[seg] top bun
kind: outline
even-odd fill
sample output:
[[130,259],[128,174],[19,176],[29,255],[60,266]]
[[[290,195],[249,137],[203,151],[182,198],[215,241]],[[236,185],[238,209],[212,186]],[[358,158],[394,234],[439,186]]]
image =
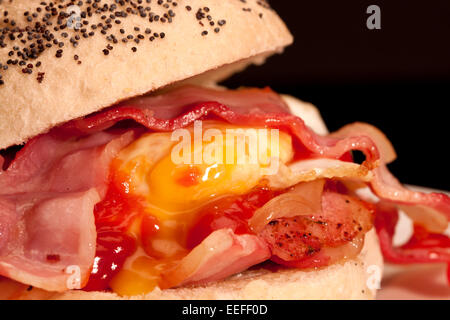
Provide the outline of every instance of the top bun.
[[[194,82],[200,83],[206,79],[220,80],[252,63],[261,63],[270,53],[279,52],[293,40],[286,26],[273,10],[263,0],[85,0],[81,1],[57,0],[48,1],[36,0],[10,0],[0,2],[0,149],[20,143],[59,124],[94,112],[123,100],[161,88],[173,83],[200,75]],[[208,70],[208,77],[200,76]],[[222,70],[211,71],[223,66]]]

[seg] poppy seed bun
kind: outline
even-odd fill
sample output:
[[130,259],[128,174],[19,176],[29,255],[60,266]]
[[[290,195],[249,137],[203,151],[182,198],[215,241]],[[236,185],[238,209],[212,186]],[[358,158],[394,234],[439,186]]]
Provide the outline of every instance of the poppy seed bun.
[[[47,6],[41,4],[41,0],[14,0],[0,2],[1,27],[4,36],[0,43],[0,138],[0,149],[25,142],[30,138],[66,121],[95,112],[123,100],[152,91],[181,80],[187,79],[222,66],[233,64],[226,73],[218,72],[216,80],[223,78],[253,62],[252,57],[259,63],[268,55],[280,51],[293,40],[286,26],[276,13],[260,0],[235,1],[209,0],[153,1],[133,6],[136,1],[124,1],[122,5],[114,0],[84,1],[77,14],[67,17],[71,11],[67,7],[71,1],[47,1]],[[76,17],[80,17],[81,26],[78,31],[67,27],[67,21],[72,20],[71,26],[76,26]]]

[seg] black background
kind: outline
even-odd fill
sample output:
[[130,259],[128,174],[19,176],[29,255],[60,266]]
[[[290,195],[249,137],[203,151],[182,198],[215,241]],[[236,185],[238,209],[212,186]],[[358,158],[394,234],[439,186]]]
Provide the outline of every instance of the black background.
[[[321,1],[274,0],[269,3],[284,20],[295,38],[294,44],[286,49],[284,54],[272,57],[262,66],[252,67],[226,81],[225,85],[232,87],[247,85],[263,87],[268,85],[280,93],[289,93],[318,106],[330,130],[335,130],[349,122],[362,121],[372,123],[384,131],[393,143],[398,153],[398,158],[390,167],[394,174],[404,183],[413,184],[449,190],[448,131],[448,111],[450,104],[450,0],[418,1],[395,0],[387,1]],[[371,3],[381,7],[381,30],[369,30],[366,26],[367,15],[366,10]]]

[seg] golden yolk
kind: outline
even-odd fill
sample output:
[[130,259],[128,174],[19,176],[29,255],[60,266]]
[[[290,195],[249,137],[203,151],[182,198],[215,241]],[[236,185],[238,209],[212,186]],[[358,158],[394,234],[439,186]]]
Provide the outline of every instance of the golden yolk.
[[[158,283],[162,271],[170,267],[188,253],[184,245],[185,236],[196,216],[196,212],[208,202],[217,197],[236,194],[244,194],[259,184],[264,177],[270,159],[275,153],[270,139],[267,144],[258,144],[261,137],[257,135],[258,149],[254,150],[250,148],[248,141],[244,143],[243,154],[238,158],[239,145],[225,142],[217,144],[212,138],[208,141],[189,140],[190,148],[182,149],[181,158],[194,160],[202,153],[202,162],[175,163],[173,151],[177,148],[177,141],[171,141],[171,133],[151,133],[142,136],[121,152],[117,158],[121,164],[119,168],[122,177],[126,175],[130,193],[142,196],[146,199],[146,211],[159,221],[159,230],[148,242],[140,237],[140,218],[130,226],[129,232],[135,235],[141,246],[136,254],[128,258],[123,268],[110,284],[114,291],[123,295],[135,295],[151,291]],[[286,163],[293,158],[291,136],[279,131],[277,150],[280,163]],[[203,122],[204,129],[218,128],[225,138],[226,130],[235,127],[213,122]],[[251,159],[257,151],[257,162]],[[191,134],[194,128],[189,128]]]
[[[146,177],[146,182],[149,189],[148,200],[155,207],[171,214],[191,211],[205,204],[209,200],[218,196],[230,194],[244,194],[257,185],[263,176],[262,168],[267,167],[271,152],[269,143],[260,154],[267,157],[260,156],[255,161],[251,162],[249,146],[245,145],[242,162],[239,163],[237,145],[223,143],[217,146],[212,146],[212,142],[203,142],[199,144],[192,142],[193,147],[187,159],[195,159],[196,154],[203,152],[203,162],[196,164],[184,163],[178,164],[174,163],[172,153],[167,155],[158,162],[154,166],[148,173]],[[289,136],[282,134],[280,138],[284,153],[284,161],[289,160],[291,152],[291,141]],[[207,151],[213,156],[208,157]],[[231,154],[231,160],[227,157]]]
[[[234,166],[221,164],[203,165],[174,165],[169,156],[159,162],[153,169],[147,177],[147,182],[149,187],[152,191],[148,196],[149,202],[157,207],[169,212],[174,213],[189,211],[199,207],[210,199],[225,194],[241,194],[250,189],[257,184],[259,176],[254,170],[260,168],[253,168],[247,167],[248,171],[238,176],[233,176]],[[186,183],[187,178],[193,180],[192,183]]]
[[[256,135],[256,150],[251,149],[249,140],[242,140],[244,147],[239,150],[237,138],[229,143],[226,136],[229,129],[237,129],[230,125],[218,124],[214,122],[205,122],[203,126],[205,130],[213,128],[222,135],[222,140],[219,144],[214,138],[209,141],[194,140],[191,135],[188,141],[190,147],[182,150],[180,159],[188,159],[190,163],[178,163],[174,161],[174,150],[178,141],[171,141],[171,133],[152,133],[144,135],[122,151],[117,158],[123,163],[118,170],[130,176],[129,187],[131,192],[146,197],[152,214],[157,214],[161,218],[194,210],[212,198],[230,194],[244,194],[257,185],[263,177],[273,152],[272,137]],[[277,152],[281,162],[285,163],[292,159],[293,155],[291,137],[287,134],[280,132],[278,137]],[[245,137],[244,129],[238,129],[237,137]],[[268,139],[265,144],[261,144],[262,138]],[[196,163],[199,153],[201,162]],[[191,134],[193,129],[189,128]]]
[[137,253],[130,257],[120,272],[114,277],[110,283],[111,289],[118,294],[124,296],[134,296],[147,293],[151,291],[158,286],[160,280],[160,276],[163,271],[172,267],[181,259],[181,255],[178,259],[156,259],[146,256],[141,248]]

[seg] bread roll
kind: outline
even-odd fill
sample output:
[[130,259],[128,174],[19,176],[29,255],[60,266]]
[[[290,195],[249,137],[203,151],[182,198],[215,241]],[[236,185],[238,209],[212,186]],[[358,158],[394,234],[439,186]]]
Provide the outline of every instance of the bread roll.
[[282,20],[262,0],[234,1],[212,0],[169,1],[142,1],[141,5],[132,5],[127,1],[117,3],[113,0],[83,1],[81,6],[70,6],[71,2],[47,1],[47,5],[41,5],[42,0],[13,0],[0,3],[1,26],[5,32],[0,43],[0,137],[0,149],[25,142],[30,138],[66,121],[89,114],[131,97],[143,94],[223,66],[229,67],[215,73],[216,80],[223,78],[253,62],[260,63],[270,54],[280,51],[294,40]]

